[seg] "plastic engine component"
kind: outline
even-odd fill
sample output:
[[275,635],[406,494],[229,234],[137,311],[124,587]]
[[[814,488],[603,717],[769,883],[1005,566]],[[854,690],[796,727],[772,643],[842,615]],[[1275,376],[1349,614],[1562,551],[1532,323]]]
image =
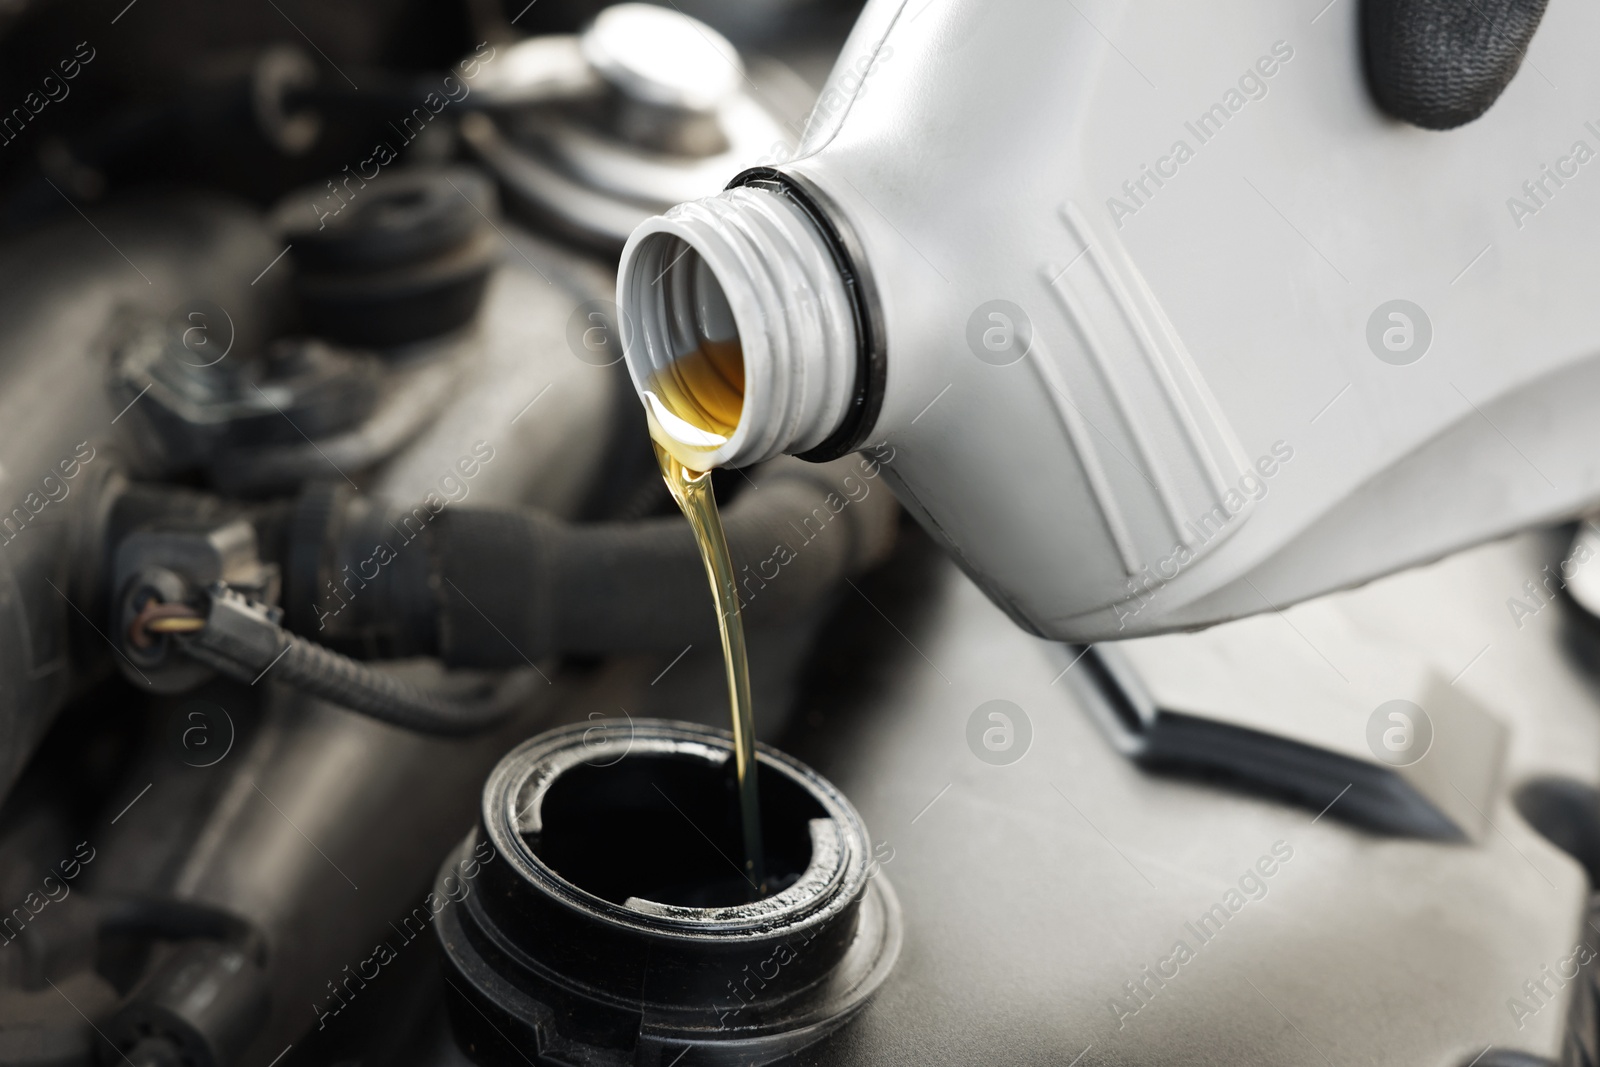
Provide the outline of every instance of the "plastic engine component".
[[728,858],[740,849],[729,734],[693,725],[650,720],[606,720],[551,731],[514,749],[492,773],[484,791],[481,824],[445,863],[435,892],[459,903],[441,913],[436,927],[444,947],[450,1016],[459,1045],[481,1065],[524,1064],[532,1052],[562,1064],[692,1066],[772,1063],[834,1031],[866,1003],[894,964],[901,938],[899,905],[873,859],[866,828],[848,800],[815,772],[767,747],[758,754],[769,895],[753,902],[742,871]]

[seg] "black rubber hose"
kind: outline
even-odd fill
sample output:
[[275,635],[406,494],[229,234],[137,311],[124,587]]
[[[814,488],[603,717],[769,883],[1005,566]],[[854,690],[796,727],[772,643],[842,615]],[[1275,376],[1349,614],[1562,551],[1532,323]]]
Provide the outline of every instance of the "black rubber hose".
[[[291,546],[288,607],[294,627],[352,652],[373,649],[390,656],[437,655],[449,666],[488,668],[526,665],[549,655],[680,649],[688,642],[716,640],[716,620],[701,560],[687,524],[679,515],[628,523],[570,524],[530,508],[475,508],[438,503],[405,510],[376,508],[354,498],[342,508],[308,497],[302,541],[336,547],[315,564],[296,567]],[[894,453],[885,448],[878,457],[864,454],[817,465],[784,458],[746,473],[750,482],[724,511],[724,525],[740,584],[744,619],[750,627],[793,617],[817,604],[843,581],[884,559],[892,547],[899,509],[882,476]],[[295,580],[295,570],[316,574],[316,580]]]
[[1473,121],[1485,113],[1516,75],[1548,0],[1363,0],[1361,16],[1365,67],[1369,87],[1380,107],[1395,117],[1427,129],[1446,130]]
[[195,901],[121,894],[100,896],[95,902],[99,915],[98,931],[101,936],[129,936],[167,940],[211,939],[236,945],[259,963],[265,963],[265,942],[259,931],[253,924],[231,912]]

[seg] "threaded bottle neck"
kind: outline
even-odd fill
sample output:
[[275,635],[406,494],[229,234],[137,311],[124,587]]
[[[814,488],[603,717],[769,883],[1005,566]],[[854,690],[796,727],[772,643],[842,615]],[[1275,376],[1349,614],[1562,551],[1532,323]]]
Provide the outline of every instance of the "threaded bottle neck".
[[630,374],[665,445],[690,467],[745,466],[785,453],[804,452],[825,440],[845,420],[855,388],[857,339],[849,295],[824,235],[800,207],[781,195],[759,188],[734,188],[714,197],[678,206],[642,224],[626,243],[619,270],[619,301],[624,317],[624,346]]

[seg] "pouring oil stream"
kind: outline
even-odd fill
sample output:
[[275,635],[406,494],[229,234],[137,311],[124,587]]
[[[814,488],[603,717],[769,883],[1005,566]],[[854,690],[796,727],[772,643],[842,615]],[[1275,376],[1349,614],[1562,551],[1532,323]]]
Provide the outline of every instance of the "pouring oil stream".
[[767,895],[748,660],[735,575],[713,489],[711,471],[697,464],[693,449],[663,430],[656,414],[694,428],[709,439],[726,440],[737,424],[743,401],[743,363],[737,342],[702,341],[701,346],[675,361],[668,371],[655,377],[647,391],[647,413],[653,445],[666,486],[691,525],[708,578],[717,614],[728,685],[744,851],[744,873],[755,899]]

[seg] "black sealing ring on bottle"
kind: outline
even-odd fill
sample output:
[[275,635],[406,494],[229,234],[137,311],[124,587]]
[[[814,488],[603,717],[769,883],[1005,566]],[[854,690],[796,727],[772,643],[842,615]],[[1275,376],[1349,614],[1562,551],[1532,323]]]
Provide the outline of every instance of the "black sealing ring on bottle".
[[814,771],[770,748],[757,746],[770,895],[753,902],[737,859],[740,842],[730,734],[697,725],[651,720],[605,720],[554,730],[514,748],[492,772],[484,790],[480,824],[446,861],[434,890],[443,907],[434,923],[444,950],[448,1009],[458,1045],[484,1067],[525,1067],[528,1062],[574,1063],[594,1067],[696,1067],[775,1063],[843,1025],[881,985],[898,955],[902,927],[897,899],[874,860],[866,827],[844,796]]
[[795,175],[771,168],[757,167],[739,173],[724,188],[754,187],[785,197],[801,209],[822,234],[839,273],[850,304],[857,341],[856,374],[851,402],[841,424],[827,439],[796,457],[818,463],[837,459],[863,446],[875,428],[882,406],[886,381],[886,342],[876,289],[869,273],[860,265],[865,262],[864,251],[854,231],[843,221],[842,214],[819,188]]

